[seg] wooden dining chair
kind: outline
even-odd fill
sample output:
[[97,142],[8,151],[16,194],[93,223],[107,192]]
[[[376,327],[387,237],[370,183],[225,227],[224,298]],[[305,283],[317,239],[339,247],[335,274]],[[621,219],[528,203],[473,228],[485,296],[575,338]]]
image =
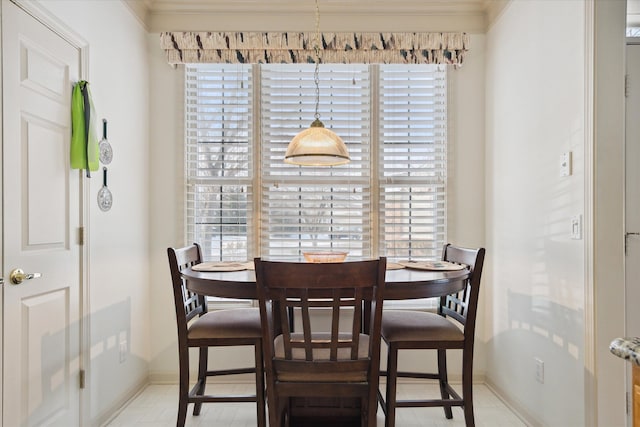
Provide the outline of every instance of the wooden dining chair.
[[[376,426],[376,421],[380,352],[380,330],[386,267],[386,258],[377,260],[337,263],[305,263],[264,261],[255,258],[256,277],[263,330],[263,342],[270,427],[279,427],[286,425],[323,425],[323,415],[335,415],[330,409],[324,408],[324,413],[316,413],[311,420],[296,420],[291,404],[293,398],[332,399],[352,398],[359,402],[359,417],[361,426]],[[329,320],[321,327],[312,313],[318,316],[326,315]],[[301,330],[291,331],[292,315],[299,316],[296,320]]]
[[[266,427],[264,377],[262,353],[262,330],[258,308],[243,308],[219,310],[208,312],[206,298],[187,289],[186,283],[181,276],[181,271],[186,268],[198,264],[202,261],[201,248],[197,243],[187,247],[177,249],[167,248],[172,281],[178,334],[179,372],[179,401],[177,426],[182,427],[185,423],[188,403],[194,403],[194,415],[200,415],[202,403],[211,402],[256,402],[257,410],[257,426]],[[222,347],[224,346],[252,346],[254,351],[255,365],[251,367],[234,369],[220,369],[208,370],[208,352],[210,347]],[[208,377],[242,374],[255,373],[256,393],[251,395],[205,395],[206,382]],[[196,384],[189,390],[189,349],[193,347],[198,348],[198,372]]]
[[[474,337],[478,299],[485,252],[485,248],[473,249],[457,247],[448,244],[444,246],[442,260],[467,265],[471,271],[463,289],[456,294],[441,297],[437,313],[406,310],[387,310],[383,315],[381,331],[382,337],[388,348],[387,370],[380,373],[386,377],[386,400],[379,391],[378,398],[385,413],[385,427],[395,427],[396,408],[444,406],[446,419],[452,419],[452,406],[463,407],[466,427],[475,426],[473,409],[472,380]],[[438,379],[440,387],[441,399],[429,399],[397,400],[397,378]],[[398,370],[398,352],[405,349],[418,350],[437,350],[438,373],[406,372]],[[448,383],[446,352],[453,349],[462,350],[462,398]]]

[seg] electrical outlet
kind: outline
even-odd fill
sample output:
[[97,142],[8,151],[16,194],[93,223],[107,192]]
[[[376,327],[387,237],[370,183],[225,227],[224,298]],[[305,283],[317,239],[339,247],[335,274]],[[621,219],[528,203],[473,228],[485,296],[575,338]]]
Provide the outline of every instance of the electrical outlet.
[[572,153],[570,152],[566,152],[561,155],[560,162],[560,176],[563,177],[570,176],[572,173]]
[[120,342],[119,347],[119,362],[123,364],[126,360],[127,354],[127,342],[128,341],[124,340]]
[[582,238],[582,217],[581,215],[578,215],[571,217],[571,231],[570,233],[571,239],[576,240],[581,240]]
[[535,358],[535,376],[536,380],[540,383],[544,383],[544,361],[538,358]]

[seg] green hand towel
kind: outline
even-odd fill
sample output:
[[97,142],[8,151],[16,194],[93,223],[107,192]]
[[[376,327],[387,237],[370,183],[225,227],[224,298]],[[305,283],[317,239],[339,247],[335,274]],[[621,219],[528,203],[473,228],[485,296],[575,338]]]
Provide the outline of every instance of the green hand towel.
[[89,89],[89,83],[83,80],[78,82],[73,88],[72,97],[72,135],[70,153],[70,161],[72,169],[87,169],[87,176],[90,176],[89,171],[97,171],[99,167],[99,161],[98,140],[96,130],[96,117],[97,117]]

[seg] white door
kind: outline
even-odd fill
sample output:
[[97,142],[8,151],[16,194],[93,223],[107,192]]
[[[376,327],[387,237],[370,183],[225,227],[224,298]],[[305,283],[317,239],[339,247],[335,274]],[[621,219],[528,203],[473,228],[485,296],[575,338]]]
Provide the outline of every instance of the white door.
[[[79,373],[80,355],[80,311],[81,249],[78,236],[81,217],[81,182],[79,172],[69,167],[70,119],[70,102],[73,82],[78,81],[80,66],[79,51],[55,33],[9,1],[2,0],[2,125],[3,157],[2,162],[3,196],[3,275],[5,282],[3,289],[3,426],[22,426],[53,425],[69,427],[79,425],[80,403]],[[28,274],[38,273],[42,276],[24,280],[14,285],[8,277],[17,268]]]

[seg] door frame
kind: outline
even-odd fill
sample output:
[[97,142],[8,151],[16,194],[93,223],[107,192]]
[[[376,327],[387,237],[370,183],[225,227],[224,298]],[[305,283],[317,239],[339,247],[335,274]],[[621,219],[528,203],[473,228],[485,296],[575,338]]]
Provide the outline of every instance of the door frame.
[[[80,304],[79,340],[80,344],[79,353],[79,369],[85,372],[85,382],[89,377],[87,373],[90,363],[90,327],[89,244],[89,215],[90,185],[84,178],[83,170],[79,170],[80,180],[80,225],[83,230],[83,242],[80,249],[80,282],[79,286]],[[80,59],[79,68],[80,79],[87,80],[89,75],[89,44],[85,39],[45,8],[38,3],[25,0],[9,0],[21,9],[62,38],[78,50]],[[86,382],[84,388],[80,390],[79,419],[82,425],[88,424],[90,419],[90,387]],[[4,353],[2,331],[0,327],[0,358]],[[3,197],[3,187],[4,183],[0,173],[0,197]],[[2,411],[3,391],[0,389],[0,411]],[[2,245],[0,245],[0,259],[5,260]],[[0,148],[4,143],[2,134],[0,131]],[[0,65],[0,82],[3,77],[2,69]],[[3,293],[0,297],[0,303],[3,304]],[[0,150],[0,163],[2,160],[2,150]],[[0,115],[0,127],[2,124],[2,115]],[[1,236],[4,240],[4,229]],[[0,84],[0,100],[2,95]],[[0,13],[2,13],[2,6],[0,6]],[[4,270],[2,277],[6,277]],[[4,322],[4,312],[2,318]]]
[[[628,180],[626,163],[627,157],[626,153],[629,143],[627,122],[626,118],[628,114],[628,105],[627,98],[625,95],[625,136],[624,140],[625,160],[625,192],[624,194],[625,198],[624,202],[625,208],[624,212],[625,216],[624,226],[625,236],[625,248],[627,248],[629,236],[628,232],[633,233],[639,230],[627,228],[627,219],[626,210],[628,201],[627,198],[627,180]],[[632,418],[633,414],[631,400],[633,395],[632,374],[632,363],[625,363],[626,374],[625,383],[626,397],[628,402],[627,425],[631,426],[633,422]],[[630,325],[628,314],[630,307],[630,300],[627,296],[631,285],[627,279],[627,263],[630,261],[625,250],[625,281],[624,285],[625,295],[625,318],[624,337],[634,336],[629,329]],[[625,44],[625,73],[626,79],[629,79],[628,60],[630,46],[640,47],[640,37],[627,37]],[[638,90],[630,85],[637,83],[632,79],[628,87]],[[634,77],[638,77],[636,74]]]

